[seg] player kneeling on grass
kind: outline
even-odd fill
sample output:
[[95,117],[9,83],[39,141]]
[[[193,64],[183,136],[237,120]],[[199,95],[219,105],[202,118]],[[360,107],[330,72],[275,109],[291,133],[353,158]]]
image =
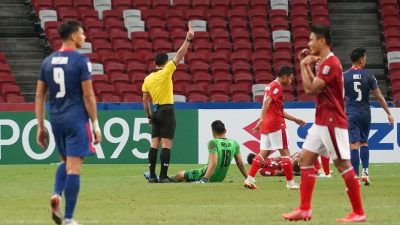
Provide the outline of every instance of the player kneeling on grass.
[[[219,120],[217,120],[211,123],[212,132],[214,139],[210,140],[208,144],[209,157],[207,165],[199,169],[188,170],[184,171],[179,171],[174,177],[170,177],[171,181],[180,182],[182,181],[191,182],[205,183],[210,182],[222,182],[226,176],[230,165],[233,158],[235,158],[236,163],[243,176],[247,178],[247,171],[244,165],[241,157],[239,144],[234,140],[226,138],[226,131],[224,123]],[[147,180],[146,173],[145,175]]]

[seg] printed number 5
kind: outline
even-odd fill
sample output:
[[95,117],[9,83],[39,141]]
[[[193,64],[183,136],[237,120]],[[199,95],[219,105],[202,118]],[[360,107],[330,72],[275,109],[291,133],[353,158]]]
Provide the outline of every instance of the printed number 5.
[[354,91],[357,92],[357,96],[356,101],[361,101],[362,99],[362,93],[360,88],[358,87],[362,85],[361,84],[360,82],[354,82]]
[[53,78],[55,82],[55,83],[59,84],[60,88],[60,91],[56,93],[56,98],[62,98],[64,97],[66,93],[65,84],[64,73],[63,69],[59,67],[55,67],[53,70]]

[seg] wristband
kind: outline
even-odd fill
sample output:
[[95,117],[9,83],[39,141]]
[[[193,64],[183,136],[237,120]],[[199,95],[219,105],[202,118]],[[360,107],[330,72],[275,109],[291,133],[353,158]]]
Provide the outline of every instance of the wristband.
[[204,176],[201,180],[205,183],[208,183],[209,179],[205,177]]
[[101,134],[101,129],[100,129],[98,120],[97,119],[92,122],[93,126],[93,130],[96,132],[100,132]]
[[192,39],[186,38],[186,41],[190,43],[192,42]]

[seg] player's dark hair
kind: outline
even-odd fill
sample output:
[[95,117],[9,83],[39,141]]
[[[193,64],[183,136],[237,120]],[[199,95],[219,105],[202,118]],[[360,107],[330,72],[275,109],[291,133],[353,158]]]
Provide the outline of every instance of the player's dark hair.
[[217,134],[221,134],[225,133],[226,129],[225,130],[225,126],[223,122],[219,120],[214,120],[216,121],[212,122],[211,127],[213,131]]
[[352,63],[356,63],[358,61],[366,55],[366,49],[364,48],[355,48],[351,53],[350,58],[352,62]]
[[77,32],[82,26],[80,22],[76,20],[67,20],[61,24],[58,28],[58,31],[61,37],[61,39],[65,41],[69,39],[73,33]]
[[165,65],[167,63],[168,59],[168,55],[165,53],[158,53],[155,57],[155,65],[160,67],[161,66]]
[[329,47],[331,44],[331,36],[330,27],[325,25],[317,24],[313,24],[311,28],[311,32],[315,34],[317,38],[317,39],[324,38],[326,41],[326,43]]
[[292,68],[286,65],[282,65],[279,70],[277,74],[277,77],[290,76],[293,72]]
[[253,153],[249,153],[248,157],[247,155],[247,160],[248,164],[252,165],[253,159],[254,159],[256,155]]

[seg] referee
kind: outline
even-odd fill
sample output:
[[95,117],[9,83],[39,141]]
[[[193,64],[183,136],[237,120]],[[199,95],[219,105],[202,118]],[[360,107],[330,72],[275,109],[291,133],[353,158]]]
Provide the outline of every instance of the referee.
[[[170,152],[172,145],[172,140],[174,136],[176,124],[173,103],[173,85],[172,76],[179,62],[183,59],[194,36],[194,32],[189,22],[188,26],[188,30],[185,41],[177,52],[176,56],[170,61],[168,61],[168,56],[164,53],[157,54],[155,58],[156,71],[153,72],[146,77],[142,86],[143,96],[143,102],[144,110],[149,120],[149,124],[152,126],[152,137],[151,144],[148,156],[149,162],[150,179],[149,180],[150,183],[166,183],[170,181],[167,174],[170,160]],[[155,170],[157,160],[158,148],[161,140],[162,150],[160,156],[161,167],[159,177],[158,179]]]

